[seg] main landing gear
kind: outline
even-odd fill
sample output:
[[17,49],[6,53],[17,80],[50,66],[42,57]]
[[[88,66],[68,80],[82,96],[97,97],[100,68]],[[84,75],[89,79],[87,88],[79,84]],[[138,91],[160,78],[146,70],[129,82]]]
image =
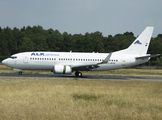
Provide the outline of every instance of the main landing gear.
[[22,75],[22,71],[18,71],[20,72],[17,74]]
[[81,77],[82,75],[82,73],[78,71],[76,71],[75,74],[77,77]]

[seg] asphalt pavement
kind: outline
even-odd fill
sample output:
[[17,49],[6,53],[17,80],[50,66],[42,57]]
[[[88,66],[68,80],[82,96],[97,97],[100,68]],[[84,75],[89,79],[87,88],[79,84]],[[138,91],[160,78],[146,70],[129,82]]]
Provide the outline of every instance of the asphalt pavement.
[[77,77],[74,75],[70,75],[54,74],[29,74],[23,73],[25,74],[20,75],[17,73],[0,73],[0,77],[3,78],[57,78],[72,79],[86,79],[93,80],[97,79],[104,80],[113,80],[128,81],[147,81],[158,82],[162,82],[162,77],[146,76],[124,76],[108,75],[84,75],[81,77]]

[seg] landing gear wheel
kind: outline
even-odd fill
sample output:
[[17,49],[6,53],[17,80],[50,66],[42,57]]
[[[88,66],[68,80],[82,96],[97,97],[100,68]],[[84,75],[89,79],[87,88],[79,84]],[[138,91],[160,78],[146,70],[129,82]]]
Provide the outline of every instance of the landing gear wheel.
[[19,71],[19,75],[22,75],[22,71]]
[[75,74],[77,77],[81,77],[82,75],[82,73],[80,72],[75,72]]
[[79,77],[82,77],[82,73],[80,71],[78,74]]

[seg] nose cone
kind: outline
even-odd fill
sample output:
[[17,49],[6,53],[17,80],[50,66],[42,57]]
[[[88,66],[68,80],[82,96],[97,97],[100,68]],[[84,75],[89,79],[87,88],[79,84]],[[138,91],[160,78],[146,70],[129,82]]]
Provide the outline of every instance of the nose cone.
[[2,64],[6,65],[7,67],[8,63],[6,59],[2,61]]

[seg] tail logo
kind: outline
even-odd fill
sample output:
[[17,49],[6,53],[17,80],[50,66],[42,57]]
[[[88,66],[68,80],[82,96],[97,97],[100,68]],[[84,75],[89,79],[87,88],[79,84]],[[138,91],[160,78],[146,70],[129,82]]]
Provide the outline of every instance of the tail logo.
[[142,44],[138,39],[134,44]]

